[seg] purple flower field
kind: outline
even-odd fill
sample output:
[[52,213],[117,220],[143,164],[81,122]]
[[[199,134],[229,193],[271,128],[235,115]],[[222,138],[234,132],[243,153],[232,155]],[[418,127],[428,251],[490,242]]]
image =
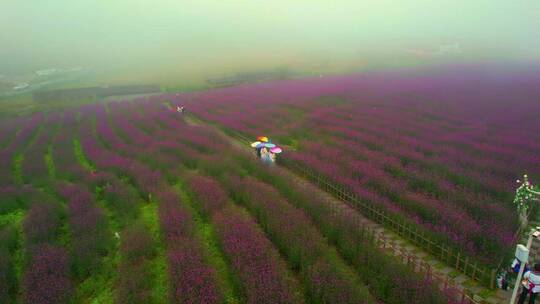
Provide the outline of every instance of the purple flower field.
[[[409,75],[391,72],[270,82],[195,92],[72,106],[59,111],[0,120],[0,295],[10,303],[87,303],[98,301],[126,303],[453,303],[457,296],[386,253],[357,229],[361,211],[352,208],[346,213],[336,213],[331,205],[304,188],[294,186],[284,167],[263,168],[256,158],[240,151],[214,127],[253,138],[263,134],[284,148],[281,158],[321,175],[325,180],[424,232],[437,242],[469,257],[481,266],[492,269],[513,252],[518,220],[512,201],[516,178],[527,172],[533,181],[540,179],[540,123],[532,114],[540,112],[538,76],[527,74],[490,78],[475,70],[460,78],[453,72],[431,75]],[[189,120],[175,111],[176,105],[185,105]]]
[[[483,72],[471,69],[470,74],[461,78],[456,70],[434,75],[420,75],[410,76],[403,73],[375,73],[365,76],[338,76],[322,79],[276,82],[227,88],[206,92],[189,94],[189,110],[203,119],[217,123],[253,138],[260,135],[268,135],[285,148],[284,157],[304,165],[322,174],[336,184],[345,187],[363,200],[414,223],[420,228],[432,233],[435,238],[480,259],[484,263],[495,265],[500,261],[501,252],[509,252],[514,244],[514,235],[518,227],[515,209],[512,203],[515,180],[525,173],[540,177],[540,125],[533,113],[540,112],[538,75],[529,73],[507,75],[503,77],[487,77]],[[182,96],[177,103],[187,98]]]

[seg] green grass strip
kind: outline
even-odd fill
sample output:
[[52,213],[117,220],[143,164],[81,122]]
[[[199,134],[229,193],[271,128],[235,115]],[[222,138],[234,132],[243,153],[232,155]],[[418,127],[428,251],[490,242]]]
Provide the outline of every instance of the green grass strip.
[[21,222],[24,216],[24,211],[20,210],[4,214],[0,214],[0,228],[11,224],[15,225],[19,225]]
[[[115,243],[109,254],[102,259],[100,269],[78,285],[75,296],[72,302],[75,303],[115,303],[115,295],[114,286],[117,279],[116,276],[116,270],[120,262],[119,248],[120,244],[119,239],[115,239]],[[97,204],[104,213],[107,218],[108,224],[113,235],[116,232],[120,231],[119,225],[115,219],[112,212],[108,209],[104,200],[98,200]],[[96,189],[96,195],[98,190],[100,189]]]
[[14,179],[17,184],[23,184],[22,167],[22,166],[24,159],[24,155],[21,153],[20,153],[16,155],[14,159]]
[[91,171],[95,171],[95,168],[85,156],[81,145],[79,139],[75,138],[73,140],[74,150],[76,157],[78,161],[86,170]]
[[110,255],[102,259],[102,265],[98,271],[87,278],[78,285],[74,298],[72,299],[72,303],[114,303],[115,294],[114,293],[114,286],[116,278],[116,269],[120,258],[117,250]]
[[159,245],[156,249],[156,257],[152,260],[151,265],[152,272],[154,279],[152,291],[152,303],[168,303],[169,287],[168,281],[169,282],[165,249],[161,241],[161,235],[158,215],[157,210],[157,203],[153,201],[149,203],[143,202],[143,206],[141,209],[141,219],[148,227],[150,233]]
[[207,262],[215,269],[217,276],[218,283],[223,293],[226,303],[235,304],[240,303],[237,290],[235,289],[233,276],[229,269],[221,251],[221,250],[217,244],[217,238],[215,234],[213,226],[208,222],[204,221],[193,205],[194,203],[186,192],[185,186],[181,181],[173,187],[178,191],[181,200],[186,208],[192,213],[195,224],[196,235],[201,241],[202,248],[206,255]]
[[0,215],[0,228],[5,227],[11,225],[15,228],[17,236],[17,246],[14,252],[12,252],[13,262],[14,267],[15,271],[15,275],[17,282],[21,282],[22,275],[23,271],[24,257],[23,248],[24,242],[22,230],[22,224],[25,214],[24,210],[18,210],[6,214]]
[[47,150],[47,152],[45,155],[45,162],[46,164],[49,177],[53,179],[56,177],[56,171],[52,154],[52,146],[50,143]]

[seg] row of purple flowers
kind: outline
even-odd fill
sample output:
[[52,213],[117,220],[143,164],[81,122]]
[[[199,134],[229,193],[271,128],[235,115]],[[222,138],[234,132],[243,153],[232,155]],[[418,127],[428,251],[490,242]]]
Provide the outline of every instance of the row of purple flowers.
[[189,179],[189,186],[203,216],[209,219],[215,229],[220,247],[224,253],[234,274],[238,279],[238,286],[244,302],[249,303],[303,303],[302,289],[296,280],[288,271],[277,250],[260,229],[257,224],[248,214],[233,206],[229,203],[228,194],[217,181],[209,177],[197,175]]

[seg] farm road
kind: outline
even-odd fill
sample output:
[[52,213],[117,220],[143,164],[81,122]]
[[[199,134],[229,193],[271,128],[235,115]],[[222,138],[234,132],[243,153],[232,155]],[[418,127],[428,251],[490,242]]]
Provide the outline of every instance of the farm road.
[[[430,271],[435,279],[439,281],[441,288],[446,285],[465,292],[473,303],[506,304],[509,300],[511,292],[499,290],[492,291],[480,285],[465,275],[443,263],[420,248],[412,244],[386,228],[366,218],[349,204],[336,198],[329,193],[321,189],[303,177],[288,169],[280,165],[277,170],[292,181],[292,186],[302,187],[322,198],[327,202],[334,205],[336,212],[352,213],[357,217],[361,225],[374,232],[375,238],[379,240],[380,247],[385,249],[388,254],[400,259],[404,263],[411,265],[417,271]],[[248,142],[231,136],[227,134],[219,127],[215,125],[199,119],[191,114],[184,114],[185,122],[191,125],[205,125],[215,130],[220,136],[226,140],[236,149],[240,152],[254,156],[253,151]]]

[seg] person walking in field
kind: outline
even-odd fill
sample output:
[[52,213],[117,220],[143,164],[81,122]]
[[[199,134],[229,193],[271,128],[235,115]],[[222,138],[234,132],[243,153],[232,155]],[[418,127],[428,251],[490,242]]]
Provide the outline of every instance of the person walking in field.
[[276,158],[276,154],[271,152],[270,150],[269,154],[269,158],[271,162],[271,163],[275,163]]
[[261,156],[260,156],[263,161],[267,161],[268,159],[268,152],[266,147],[263,147],[261,150]]
[[536,263],[531,271],[526,272],[523,277],[524,281],[523,282],[523,289],[518,301],[518,304],[524,304],[528,294],[529,296],[529,304],[534,304],[537,295],[540,291],[540,263]]

